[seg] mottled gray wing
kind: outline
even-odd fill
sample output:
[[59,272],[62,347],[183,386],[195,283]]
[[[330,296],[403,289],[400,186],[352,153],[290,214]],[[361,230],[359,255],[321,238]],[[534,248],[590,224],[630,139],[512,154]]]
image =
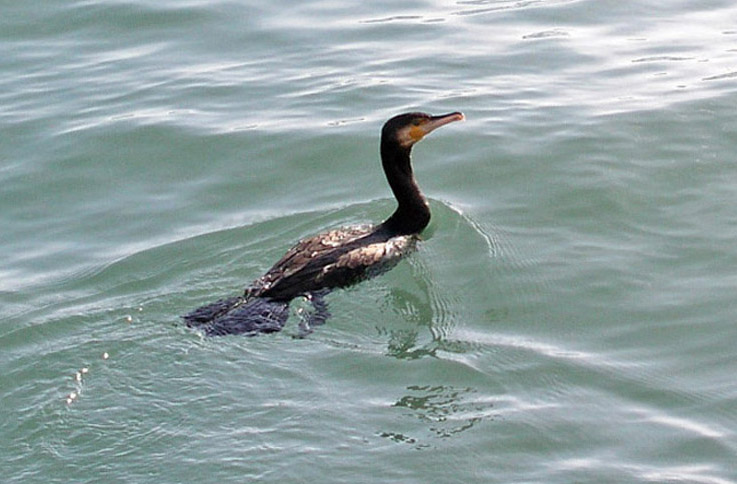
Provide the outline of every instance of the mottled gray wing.
[[351,243],[371,233],[372,226],[359,226],[338,229],[320,234],[301,240],[294,246],[261,277],[253,282],[250,292],[254,295],[270,295],[274,297],[288,296],[281,293],[277,285],[294,287],[289,292],[299,291],[301,286],[315,280],[319,274],[319,270],[331,259],[336,259],[349,247]]
[[324,266],[317,277],[326,287],[335,287],[349,285],[385,272],[395,266],[415,245],[417,238],[413,236],[400,236],[391,238],[387,241],[370,244],[352,249],[339,256],[335,262]]

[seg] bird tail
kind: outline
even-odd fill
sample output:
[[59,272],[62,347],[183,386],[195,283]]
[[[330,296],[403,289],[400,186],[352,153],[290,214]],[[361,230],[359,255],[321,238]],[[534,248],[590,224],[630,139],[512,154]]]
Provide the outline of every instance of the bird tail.
[[189,327],[198,327],[204,330],[205,334],[212,336],[235,334],[245,334],[252,336],[262,333],[271,333],[280,331],[286,323],[289,313],[289,302],[277,301],[266,298],[254,297],[249,299],[242,297],[231,297],[233,298],[222,299],[210,304],[199,308],[183,316],[183,318]]

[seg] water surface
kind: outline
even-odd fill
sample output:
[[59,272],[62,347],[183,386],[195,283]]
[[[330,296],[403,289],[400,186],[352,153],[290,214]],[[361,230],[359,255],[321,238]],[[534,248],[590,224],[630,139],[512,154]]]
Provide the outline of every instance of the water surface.
[[[4,482],[490,482],[678,482],[718,484],[737,482],[737,373],[735,311],[737,135],[737,8],[730,1],[687,2],[513,1],[499,0],[344,3],[327,2],[65,1],[41,3],[6,2],[0,24],[0,224],[0,389],[0,455]],[[280,335],[208,338],[183,326],[178,316],[201,304],[239,292],[301,237],[345,224],[382,220],[394,207],[376,153],[381,124],[392,115],[411,108],[436,113],[461,110],[468,120],[439,130],[414,149],[416,174],[431,203],[433,219],[417,252],[387,275],[328,297],[333,318],[308,337],[298,340],[295,319]]]

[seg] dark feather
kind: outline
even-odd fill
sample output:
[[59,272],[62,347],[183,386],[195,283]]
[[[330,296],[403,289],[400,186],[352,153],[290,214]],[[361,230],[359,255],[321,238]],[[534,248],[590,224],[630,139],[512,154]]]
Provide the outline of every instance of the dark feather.
[[261,298],[254,298],[238,306],[204,326],[205,334],[213,336],[231,334],[240,334],[255,335],[261,333],[279,332],[285,325],[289,315],[288,302],[273,301]]

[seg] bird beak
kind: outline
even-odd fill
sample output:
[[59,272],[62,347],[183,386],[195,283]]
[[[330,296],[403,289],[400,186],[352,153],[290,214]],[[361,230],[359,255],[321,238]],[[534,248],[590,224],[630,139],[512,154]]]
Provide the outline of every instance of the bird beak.
[[432,116],[428,121],[424,123],[421,127],[424,132],[424,135],[426,135],[438,128],[447,124],[457,121],[461,121],[465,119],[465,116],[460,112],[454,112],[450,113],[436,116]]

